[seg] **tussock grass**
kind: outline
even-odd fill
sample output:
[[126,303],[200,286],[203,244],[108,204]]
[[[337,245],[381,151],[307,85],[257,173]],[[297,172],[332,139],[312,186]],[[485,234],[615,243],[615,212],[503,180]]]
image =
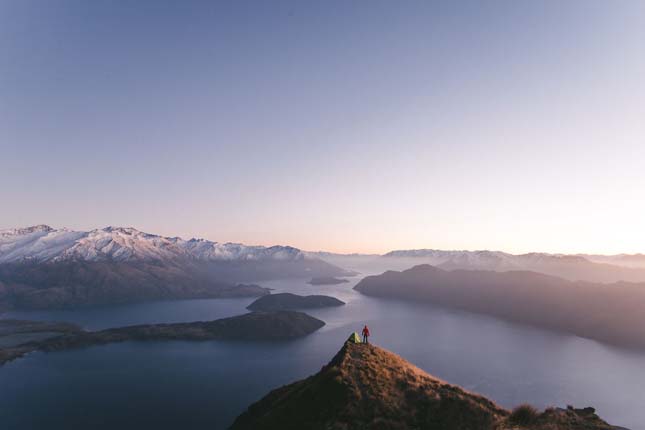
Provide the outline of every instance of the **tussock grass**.
[[509,417],[509,422],[518,425],[525,426],[529,426],[537,422],[540,415],[539,411],[536,408],[529,404],[522,404],[514,408]]

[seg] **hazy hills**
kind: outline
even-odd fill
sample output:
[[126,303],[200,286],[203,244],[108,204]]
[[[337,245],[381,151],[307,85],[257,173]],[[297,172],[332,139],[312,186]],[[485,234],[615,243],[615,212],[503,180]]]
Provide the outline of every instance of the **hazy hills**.
[[258,296],[267,294],[268,290],[254,285],[240,284],[249,281],[293,277],[334,276],[345,275],[346,271],[292,247],[281,246],[265,247],[226,243],[222,244],[201,239],[186,240],[149,234],[130,228],[108,227],[87,232],[80,232],[41,226],[0,231],[0,308],[58,308],[121,303],[151,300],[242,296]]
[[621,266],[628,267],[641,268],[645,268],[645,254],[639,254],[625,254],[609,255],[587,254],[579,254],[579,256],[583,257],[593,262],[604,263]]
[[533,272],[517,271],[502,272],[457,270],[449,271],[428,265],[421,265],[401,272],[389,271],[377,276],[366,277],[356,285],[355,289],[366,295],[420,301],[486,314],[510,320],[574,334],[610,343],[645,349],[645,283],[628,283],[622,282],[611,284],[576,282]]
[[368,273],[381,272],[385,270],[404,270],[420,264],[428,264],[449,270],[459,269],[468,270],[490,270],[494,271],[527,270],[556,276],[571,280],[580,280],[594,282],[615,282],[619,281],[638,282],[645,282],[645,256],[640,254],[631,255],[625,254],[611,256],[579,254],[575,255],[540,253],[536,252],[517,255],[499,251],[482,250],[478,251],[423,249],[397,250],[381,255],[359,254],[336,254],[321,252],[312,254],[337,266]]
[[[420,264],[428,264],[449,270],[461,269],[466,270],[492,270],[496,271],[527,270],[556,276],[571,280],[580,280],[596,282],[637,281],[645,281],[645,267],[632,266],[628,267],[618,264],[624,260],[607,256],[604,261],[598,255],[594,262],[585,256],[577,255],[533,253],[516,255],[498,251],[452,251],[430,250],[394,251],[384,255],[383,258],[398,264],[400,269],[407,268]],[[607,264],[610,260],[614,264]]]
[[438,430],[496,430],[520,428],[530,430],[609,430],[614,428],[596,416],[593,409],[550,409],[542,413],[536,412],[525,420],[521,413],[512,413],[487,399],[435,378],[396,355],[377,346],[347,342],[332,360],[318,373],[303,380],[276,389],[248,408],[232,425],[233,430],[293,429],[332,430],[374,429],[391,430],[417,429]]

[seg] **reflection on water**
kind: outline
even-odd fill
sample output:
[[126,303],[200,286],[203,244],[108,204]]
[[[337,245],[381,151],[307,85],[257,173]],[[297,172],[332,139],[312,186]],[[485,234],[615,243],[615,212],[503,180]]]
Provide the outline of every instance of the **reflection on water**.
[[[595,406],[602,417],[615,424],[638,429],[645,418],[642,402],[645,383],[645,355],[603,345],[593,341],[517,325],[492,318],[406,302],[388,301],[361,296],[351,289],[355,282],[331,286],[309,286],[304,279],[263,283],[279,292],[286,291],[304,294],[328,294],[347,302],[346,306],[308,312],[328,323],[324,328],[304,339],[280,343],[214,342],[156,342],[115,344],[50,354],[36,353],[0,368],[0,420],[5,428],[67,428],[89,426],[93,428],[226,428],[243,409],[270,389],[318,371],[340,347],[351,331],[359,330],[365,322],[370,325],[374,342],[397,353],[432,374],[488,396],[508,407],[527,401],[542,407],[553,405]],[[73,321],[91,329],[142,323],[208,320],[243,313],[252,299],[228,299],[154,303],[78,311],[24,312],[2,315],[11,317]]]

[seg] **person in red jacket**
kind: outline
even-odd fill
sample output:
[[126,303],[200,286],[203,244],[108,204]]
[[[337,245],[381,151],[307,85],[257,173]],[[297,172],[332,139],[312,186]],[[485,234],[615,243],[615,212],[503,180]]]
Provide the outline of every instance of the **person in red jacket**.
[[362,331],[363,339],[363,343],[368,343],[368,337],[370,336],[370,332],[368,327],[369,326],[365,325]]

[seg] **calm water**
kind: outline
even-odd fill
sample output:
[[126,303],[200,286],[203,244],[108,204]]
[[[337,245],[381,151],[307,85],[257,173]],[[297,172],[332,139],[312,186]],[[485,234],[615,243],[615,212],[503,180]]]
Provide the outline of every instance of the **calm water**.
[[[324,328],[304,339],[281,343],[205,342],[122,343],[48,354],[35,353],[0,368],[0,421],[2,430],[39,428],[66,429],[79,427],[134,429],[146,427],[160,429],[192,428],[223,429],[248,405],[271,389],[315,372],[332,357],[352,331],[358,331],[364,322],[370,325],[374,342],[399,354],[432,374],[488,396],[508,408],[526,401],[542,407],[553,405],[594,406],[610,423],[641,430],[645,421],[645,353],[635,353],[573,336],[562,335],[504,322],[493,318],[410,303],[381,300],[362,296],[351,290],[355,282],[336,286],[308,286],[303,279],[263,283],[267,287],[304,294],[324,293],[348,302],[344,307],[309,312],[328,323]],[[92,329],[143,323],[206,320],[244,313],[250,299],[167,302],[96,309],[87,311],[25,312],[6,314],[2,317],[73,321]]]

